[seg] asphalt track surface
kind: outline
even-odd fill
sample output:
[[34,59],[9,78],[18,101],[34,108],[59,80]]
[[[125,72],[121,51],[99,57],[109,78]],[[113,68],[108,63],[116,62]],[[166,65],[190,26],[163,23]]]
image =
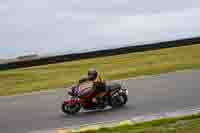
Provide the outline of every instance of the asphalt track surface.
[[144,78],[132,79],[127,80],[123,81],[123,85],[129,89],[129,100],[128,104],[124,107],[120,109],[114,110],[110,109],[103,111],[86,112],[82,112],[74,116],[65,115],[61,112],[60,107],[61,102],[64,98],[64,90],[61,90],[53,92],[47,92],[36,94],[22,96],[4,97],[0,97],[0,133],[26,133],[36,131],[50,130],[52,129],[65,127],[78,126],[84,124],[115,120],[131,119],[129,118],[140,115],[144,115],[169,111],[175,111],[179,109],[192,108],[200,105],[200,70],[193,70],[195,71],[176,72],[174,73],[162,74],[158,76],[148,76]]

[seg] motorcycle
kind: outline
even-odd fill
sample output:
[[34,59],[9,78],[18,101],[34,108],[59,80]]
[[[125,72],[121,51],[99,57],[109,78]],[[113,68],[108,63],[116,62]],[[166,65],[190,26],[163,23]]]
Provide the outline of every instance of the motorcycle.
[[112,107],[113,108],[118,108],[126,104],[128,100],[128,91],[126,88],[122,88],[122,87],[120,84],[116,83],[106,84],[106,90],[105,94],[102,98],[103,102],[101,106],[98,104],[93,102],[92,99],[96,94],[92,91],[91,90],[93,86],[92,84],[80,84],[74,87],[68,91],[69,97],[63,101],[61,109],[66,114],[72,115],[78,113],[82,108],[85,110],[96,110],[100,108],[98,107],[102,107],[99,109],[104,109],[108,106]]

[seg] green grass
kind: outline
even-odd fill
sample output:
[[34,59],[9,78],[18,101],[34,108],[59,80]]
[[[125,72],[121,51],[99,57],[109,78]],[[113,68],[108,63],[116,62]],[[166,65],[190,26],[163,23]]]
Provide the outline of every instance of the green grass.
[[138,76],[141,75],[149,75],[162,73],[186,69],[195,69],[200,68],[200,44],[195,45],[187,46],[157,50],[142,52],[132,53],[120,55],[81,60],[77,61],[67,62],[57,64],[53,64],[28,68],[12,70],[4,71],[0,71],[0,96],[7,95],[18,94],[20,93],[36,91],[49,89],[53,89],[65,87],[70,85],[80,78],[80,76],[86,73],[88,68],[95,67],[98,71],[102,72],[103,77],[108,80],[118,79]]
[[[106,128],[102,128],[97,131],[87,131],[87,133],[199,133],[200,131],[200,114],[196,114],[198,115],[186,116],[187,117],[172,118],[157,120],[137,124],[118,126],[120,127]],[[86,132],[81,132],[84,133]]]

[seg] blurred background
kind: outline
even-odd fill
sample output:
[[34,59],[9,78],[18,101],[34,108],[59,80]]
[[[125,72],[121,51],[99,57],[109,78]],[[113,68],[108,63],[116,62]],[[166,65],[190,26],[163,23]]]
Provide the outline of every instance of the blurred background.
[[81,52],[120,47],[130,45],[139,45],[145,43],[150,43],[160,41],[165,41],[200,36],[200,1],[196,0],[170,0],[166,1],[156,0],[108,0],[95,1],[93,0],[61,0],[57,1],[49,0],[19,0],[15,1],[11,0],[0,0],[0,60],[22,56],[22,57],[27,55],[34,56],[38,55],[47,56],[58,54],[63,54]]

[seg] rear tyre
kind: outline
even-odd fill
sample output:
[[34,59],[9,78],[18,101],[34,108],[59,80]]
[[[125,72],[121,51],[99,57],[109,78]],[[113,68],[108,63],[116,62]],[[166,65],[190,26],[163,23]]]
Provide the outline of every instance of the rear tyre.
[[81,108],[80,104],[67,104],[63,103],[61,108],[64,113],[70,115],[71,115],[75,114],[79,112]]

